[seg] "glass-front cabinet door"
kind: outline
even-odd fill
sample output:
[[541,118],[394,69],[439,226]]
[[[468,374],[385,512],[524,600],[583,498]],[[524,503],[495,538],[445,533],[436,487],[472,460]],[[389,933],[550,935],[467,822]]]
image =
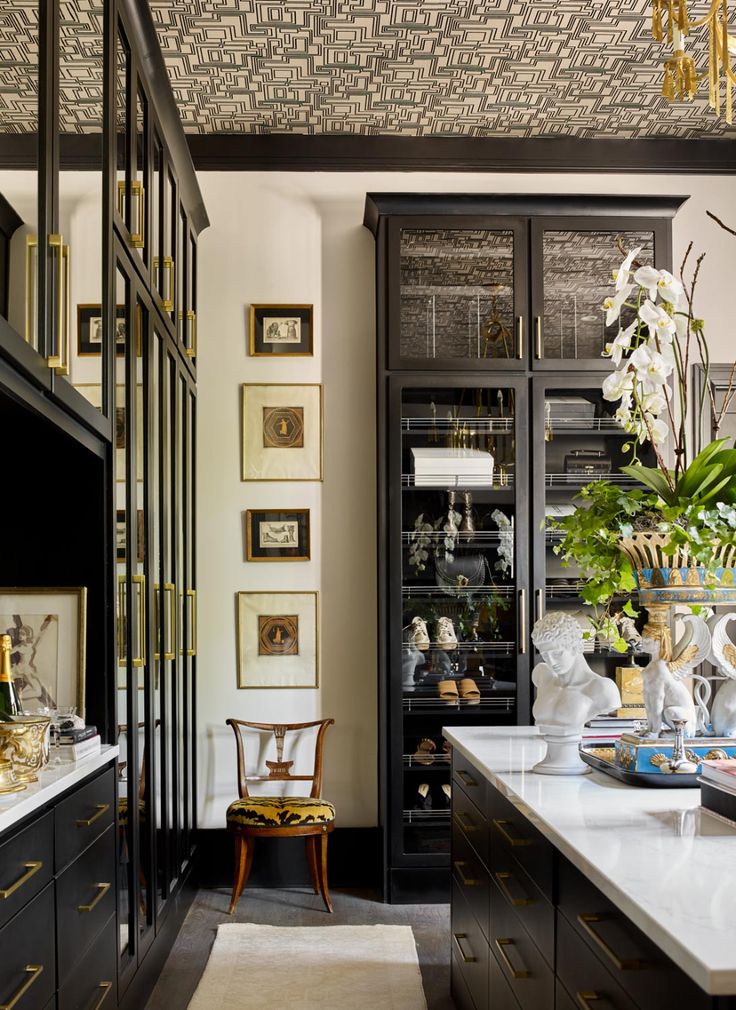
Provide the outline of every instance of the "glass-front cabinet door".
[[389,224],[389,288],[388,351],[390,368],[449,368],[518,369],[526,354],[525,321],[527,310],[527,223],[513,218],[474,217],[472,226],[451,218],[433,218],[425,224],[416,218],[392,219]]
[[525,379],[500,379],[470,382],[466,375],[431,379],[391,380],[390,484],[402,491],[394,497],[389,522],[390,552],[390,698],[393,782],[403,782],[403,788],[392,791],[395,854],[404,861],[446,860],[450,843],[450,754],[443,744],[443,725],[513,724],[527,721],[529,694],[527,651],[528,609],[526,577],[528,520],[526,441],[519,431],[527,410]]
[[[603,218],[535,218],[531,225],[532,301],[531,353],[534,369],[559,369],[581,366],[601,369],[601,351],[617,336],[619,321],[606,326],[606,314],[602,307],[605,299],[614,293],[613,272],[618,268],[628,252],[638,249],[637,262],[641,265],[655,265],[660,269],[670,269],[671,228],[669,219]],[[621,326],[633,319],[633,310],[624,307],[621,317]]]

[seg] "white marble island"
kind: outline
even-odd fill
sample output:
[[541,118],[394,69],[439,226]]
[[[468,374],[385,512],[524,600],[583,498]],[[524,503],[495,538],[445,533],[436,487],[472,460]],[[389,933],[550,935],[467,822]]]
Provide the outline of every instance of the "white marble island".
[[700,794],[698,789],[636,789],[597,772],[578,777],[541,776],[530,772],[546,748],[533,727],[464,727],[443,731],[452,746],[530,821],[540,833],[708,994],[736,994],[736,829],[699,809]]

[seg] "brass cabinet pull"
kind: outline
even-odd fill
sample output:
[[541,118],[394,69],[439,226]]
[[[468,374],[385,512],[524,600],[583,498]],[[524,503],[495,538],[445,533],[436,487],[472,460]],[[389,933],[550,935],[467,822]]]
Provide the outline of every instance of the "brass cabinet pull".
[[517,319],[517,358],[521,360],[524,356],[523,325],[523,317],[519,316]]
[[[186,356],[193,358],[197,356],[197,327],[196,312],[190,308],[186,313],[185,334],[185,352]],[[190,339],[186,339],[188,335]]]
[[535,616],[535,621],[539,621],[544,615],[544,589],[537,589],[535,592],[535,605],[536,609]]
[[506,947],[515,947],[514,941],[510,938],[500,938],[493,941],[500,954],[503,962],[514,979],[526,979],[531,977],[531,973],[524,969],[518,969],[513,966],[506,951]]
[[492,823],[510,846],[515,847],[522,847],[532,845],[532,840],[523,836],[518,835],[514,837],[509,833],[507,829],[513,826],[511,821],[504,819],[494,819]]
[[38,278],[38,236],[28,234],[26,238],[26,281],[25,304],[25,341],[36,349],[38,345],[38,302],[37,298]]
[[[174,286],[175,282],[174,263],[173,257],[169,256],[165,256],[161,259],[158,257],[154,257],[154,287],[160,292],[163,310],[170,312],[174,310]],[[163,284],[159,287],[159,274],[163,265]]]
[[472,788],[479,786],[477,782],[469,773],[462,769],[459,769],[456,774],[465,786]]
[[54,328],[55,334],[55,353],[47,358],[47,366],[55,369],[57,374],[64,375],[69,373],[70,311],[70,253],[69,246],[64,244],[62,234],[49,234],[48,239],[49,247],[57,251],[56,315]]
[[25,966],[24,971],[30,975],[30,976],[21,986],[7,1003],[0,1004],[0,1010],[12,1010],[18,1003],[44,970],[43,965],[29,965]]
[[526,639],[527,635],[526,616],[526,590],[521,588],[518,592],[519,612],[519,653],[523,656],[526,652],[527,646]]
[[37,873],[43,866],[43,861],[31,861],[23,864],[27,871],[23,874],[8,888],[0,890],[0,899],[7,899],[13,894]]
[[110,808],[110,804],[108,803],[96,804],[96,813],[89,818],[83,819],[77,819],[76,822],[77,827],[81,828],[85,828],[90,826],[103,816]]
[[463,812],[458,811],[453,814],[453,817],[455,821],[462,830],[467,833],[471,833],[479,830],[477,825],[469,819],[467,815]]
[[[130,243],[133,248],[143,248],[145,244],[145,188],[140,180],[134,179],[130,183],[131,203],[131,212],[129,226]],[[118,183],[118,211],[121,217],[125,219],[126,182],[121,179]]]
[[127,666],[127,644],[126,627],[127,623],[126,590],[126,576],[123,574],[118,574],[118,600],[117,629],[118,651],[118,666],[123,667]]
[[576,998],[582,1009],[583,1010],[593,1010],[590,1005],[593,1002],[600,1001],[602,1000],[608,1002],[605,996],[603,996],[594,991],[583,991],[576,993]]
[[652,963],[640,958],[620,958],[594,928],[594,925],[616,919],[612,914],[584,914],[577,915],[577,920],[588,936],[590,936],[611,962],[619,971],[638,970],[652,967]]
[[165,583],[163,587],[165,594],[169,594],[169,635],[168,640],[165,644],[164,660],[174,660],[176,657],[176,625],[177,617],[176,594],[176,588],[174,584],[170,583]]
[[139,640],[138,644],[140,652],[140,656],[132,658],[132,666],[138,668],[145,666],[146,660],[146,640],[145,593],[145,576],[141,574],[136,574],[131,577],[132,582],[137,591],[138,599],[138,605],[137,614],[138,618]]
[[467,940],[467,934],[463,933],[457,933],[453,932],[453,938],[460,954],[461,959],[464,964],[474,963],[478,960],[475,956],[466,954],[463,949],[461,941]]
[[88,913],[92,911],[110,889],[111,883],[107,882],[104,882],[94,885],[98,890],[97,894],[90,904],[80,904],[77,910],[81,913]]
[[540,361],[543,357],[542,332],[542,324],[540,316],[536,316],[534,320],[535,340],[535,358]]
[[457,872],[462,884],[465,886],[480,886],[481,882],[480,880],[473,878],[466,877],[463,868],[467,865],[465,861],[454,861],[453,865]]
[[196,656],[197,652],[197,638],[196,634],[197,612],[197,594],[195,589],[186,589],[186,596],[190,601],[189,641],[189,646],[186,650],[186,655],[190,657]]
[[110,981],[104,981],[98,984],[98,988],[103,990],[101,997],[92,1009],[93,1010],[99,1010],[112,990],[113,983]]
[[502,892],[512,906],[519,907],[523,907],[531,905],[535,903],[535,899],[531,898],[514,898],[506,882],[515,878],[512,873],[504,871],[494,873],[494,876],[497,881]]

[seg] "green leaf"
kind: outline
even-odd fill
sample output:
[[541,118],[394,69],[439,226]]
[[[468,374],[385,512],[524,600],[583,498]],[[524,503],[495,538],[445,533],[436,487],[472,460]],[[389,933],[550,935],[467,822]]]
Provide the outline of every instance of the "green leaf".
[[644,467],[639,465],[622,466],[620,471],[635,480],[648,486],[665,501],[669,503],[673,497],[671,489],[664,476],[658,469]]
[[639,613],[633,606],[630,600],[627,600],[624,604],[622,608],[622,612],[627,616],[632,618],[636,618]]

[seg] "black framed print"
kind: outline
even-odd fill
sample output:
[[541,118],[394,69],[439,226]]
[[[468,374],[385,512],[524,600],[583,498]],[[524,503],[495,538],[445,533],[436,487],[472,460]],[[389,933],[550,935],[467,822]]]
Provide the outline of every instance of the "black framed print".
[[309,561],[311,557],[310,536],[310,509],[285,510],[271,509],[247,510],[244,515],[247,561]]
[[252,304],[250,308],[250,355],[255,356],[313,356],[313,305],[274,305]]
[[[77,346],[78,356],[97,356],[101,354],[102,344],[102,308],[100,304],[78,304],[77,309]],[[125,353],[125,305],[117,305],[116,310],[116,354],[122,357]]]

